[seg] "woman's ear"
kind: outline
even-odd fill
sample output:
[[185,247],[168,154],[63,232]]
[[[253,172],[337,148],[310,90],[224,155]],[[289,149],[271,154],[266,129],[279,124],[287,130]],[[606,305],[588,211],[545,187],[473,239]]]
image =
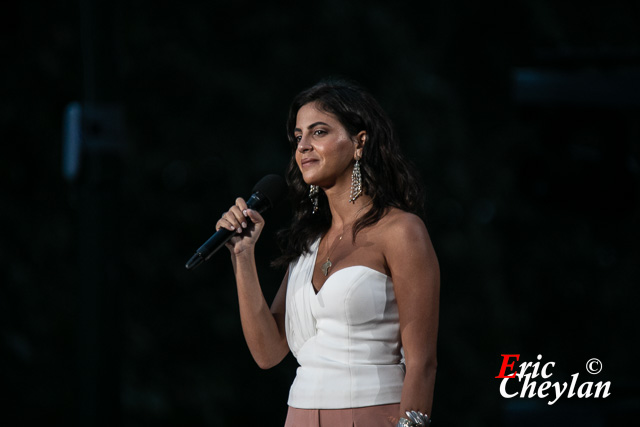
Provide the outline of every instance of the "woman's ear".
[[358,133],[355,138],[355,150],[354,157],[357,161],[358,160],[362,157],[362,152],[367,141],[367,132],[363,130]]

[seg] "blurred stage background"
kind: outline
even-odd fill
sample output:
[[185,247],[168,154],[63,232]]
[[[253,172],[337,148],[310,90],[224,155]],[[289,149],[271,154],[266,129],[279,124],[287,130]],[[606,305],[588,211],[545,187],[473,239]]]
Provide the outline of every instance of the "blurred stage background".
[[[377,97],[394,121],[405,151],[419,168],[428,190],[427,223],[441,264],[442,276],[439,361],[433,416],[441,426],[619,426],[639,415],[638,336],[640,133],[640,5],[625,1],[560,2],[551,0],[489,1],[438,0],[422,2],[393,1],[263,2],[40,1],[5,3],[0,27],[3,57],[0,105],[2,135],[0,213],[2,228],[0,240],[0,380],[2,408],[0,425],[187,426],[283,425],[288,389],[297,365],[291,356],[271,371],[261,371],[250,358],[240,328],[232,271],[226,250],[192,272],[183,265],[213,231],[216,219],[238,195],[248,196],[254,183],[266,173],[283,173],[289,156],[284,127],[289,102],[296,93],[328,75],[358,80]],[[550,407],[544,399],[505,399],[500,396],[498,374],[502,353],[521,353],[521,360],[556,361],[552,381],[565,381],[579,371],[581,381],[612,381],[608,399],[562,399]],[[259,244],[259,265],[264,291],[270,301],[284,274],[268,267],[277,252],[272,234],[288,222],[287,204],[267,215],[268,225]],[[75,118],[80,110],[83,118],[82,156],[63,167],[64,117]],[[592,378],[583,366],[591,356],[602,360],[603,372]]]

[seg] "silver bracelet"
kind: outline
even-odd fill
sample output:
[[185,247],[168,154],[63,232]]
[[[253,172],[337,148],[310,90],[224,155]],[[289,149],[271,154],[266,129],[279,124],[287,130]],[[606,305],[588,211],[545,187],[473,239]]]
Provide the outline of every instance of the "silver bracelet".
[[400,418],[398,422],[396,427],[425,427],[430,425],[431,421],[428,415],[415,411],[407,411],[406,413],[409,419],[404,418]]

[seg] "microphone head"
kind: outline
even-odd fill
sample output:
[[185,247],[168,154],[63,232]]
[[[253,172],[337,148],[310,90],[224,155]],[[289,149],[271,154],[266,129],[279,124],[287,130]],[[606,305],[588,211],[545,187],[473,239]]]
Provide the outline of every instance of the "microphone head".
[[252,193],[259,193],[268,203],[270,207],[273,207],[283,199],[287,193],[288,188],[286,182],[281,176],[275,174],[271,174],[262,178],[253,188]]

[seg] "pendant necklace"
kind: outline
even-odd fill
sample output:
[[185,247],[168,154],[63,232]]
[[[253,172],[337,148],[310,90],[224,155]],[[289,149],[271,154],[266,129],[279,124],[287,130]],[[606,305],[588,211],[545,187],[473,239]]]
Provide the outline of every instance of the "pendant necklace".
[[[339,244],[345,233],[346,225],[347,224],[343,225],[342,233],[334,244],[329,253],[325,262],[322,264],[321,269],[325,277],[328,275],[329,271],[332,266],[332,262],[330,261],[330,257],[335,249]],[[368,206],[372,202],[369,202],[362,207],[358,209],[355,215],[356,219],[359,215],[360,211]],[[355,220],[349,224],[349,229],[351,229],[351,226],[354,224]]]
[[342,239],[344,234],[344,226],[343,229],[342,233],[334,244],[333,247],[327,256],[327,257],[326,261],[322,264],[321,269],[325,277],[327,276],[332,265],[330,258],[331,255]]

